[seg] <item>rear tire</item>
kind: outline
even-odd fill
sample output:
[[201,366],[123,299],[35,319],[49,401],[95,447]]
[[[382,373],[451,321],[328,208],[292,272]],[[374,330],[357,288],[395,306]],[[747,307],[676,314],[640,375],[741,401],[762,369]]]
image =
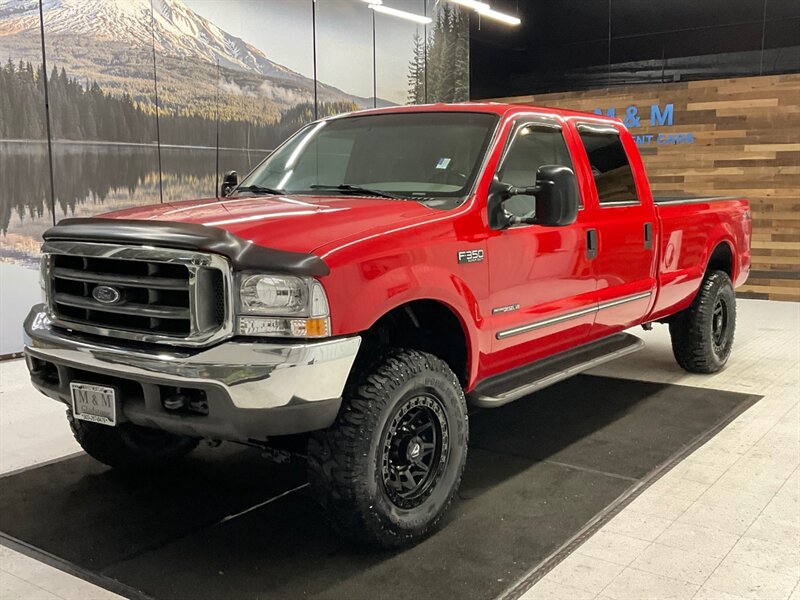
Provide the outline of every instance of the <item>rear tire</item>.
[[674,316],[669,325],[674,356],[678,364],[686,371],[705,374],[718,372],[724,367],[730,355],[734,339],[736,319],[735,295],[729,276],[723,271],[714,271],[706,273],[698,292],[692,303],[688,308]]
[[312,490],[338,533],[355,541],[385,548],[403,546],[417,542],[435,530],[451,503],[459,487],[467,455],[468,425],[467,409],[463,391],[455,375],[444,361],[432,355],[414,350],[392,350],[360,369],[346,390],[343,403],[334,425],[311,435],[308,447],[309,478]]
[[162,431],[138,426],[126,423],[113,427],[75,419],[70,409],[67,416],[75,438],[87,454],[110,467],[127,470],[135,470],[157,468],[167,466],[191,452],[198,444],[199,439],[176,435]]

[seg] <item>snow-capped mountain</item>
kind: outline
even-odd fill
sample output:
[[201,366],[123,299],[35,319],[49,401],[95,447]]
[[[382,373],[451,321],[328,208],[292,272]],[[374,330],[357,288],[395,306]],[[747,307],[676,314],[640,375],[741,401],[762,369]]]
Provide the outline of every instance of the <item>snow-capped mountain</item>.
[[[152,14],[150,0],[44,0],[43,8],[46,30],[49,35],[66,35],[86,37],[98,41],[129,41],[150,45],[154,29],[156,49],[167,55],[185,58],[201,58],[212,63],[219,61],[222,67],[252,72],[271,77],[305,80],[303,76],[268,59],[261,50],[228,33],[188,8],[181,0],[154,0]],[[21,32],[31,28],[38,28],[38,0],[0,0],[0,35]]]
[[[75,65],[91,58],[86,52],[76,53],[77,49],[88,44],[104,47],[150,48],[154,38],[158,56],[187,59],[187,63],[219,64],[221,68],[269,79],[273,89],[261,90],[286,109],[284,96],[292,96],[279,88],[286,86],[308,90],[313,87],[313,80],[271,60],[260,49],[229,33],[187,7],[182,0],[153,0],[151,9],[151,0],[42,0],[46,37],[52,40],[69,36],[75,43],[54,43],[48,49],[48,55],[53,54],[56,62]],[[39,0],[0,0],[0,52],[4,37],[27,38],[29,43],[39,38]],[[355,96],[320,81],[319,87],[320,99],[351,101],[362,107],[372,106],[372,99]],[[393,104],[379,99],[378,104],[383,106]],[[85,66],[79,70],[89,76]]]

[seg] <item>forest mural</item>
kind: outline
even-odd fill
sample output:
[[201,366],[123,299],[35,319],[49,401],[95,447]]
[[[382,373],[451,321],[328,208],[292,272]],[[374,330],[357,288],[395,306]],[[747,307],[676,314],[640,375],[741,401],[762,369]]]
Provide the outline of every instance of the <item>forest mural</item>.
[[[468,99],[468,16],[446,0],[392,0],[399,8],[430,16],[433,23],[423,26],[371,13],[360,0],[234,0],[213,4],[202,0],[0,0],[0,310],[3,316],[0,356],[19,349],[20,312],[39,298],[34,277],[42,231],[64,217],[90,215],[135,205],[214,196],[220,170],[248,171],[290,134],[315,118],[376,106]],[[45,111],[45,82],[50,106],[49,116]],[[362,30],[353,36],[352,24],[358,22]]]
[[459,102],[469,99],[469,25],[468,14],[444,2],[436,12],[432,30],[426,39],[418,32],[414,34],[412,56],[409,62],[407,103],[414,104],[434,102]]
[[[48,90],[51,103],[63,107],[58,118],[51,122],[51,135],[54,140],[73,141],[101,141],[125,143],[154,143],[150,129],[154,117],[154,106],[144,102],[136,101],[127,91],[118,96],[103,90],[96,81],[85,87],[77,78],[70,78],[63,67],[59,70],[54,67],[48,77]],[[34,139],[44,136],[46,132],[37,107],[45,105],[42,65],[33,66],[30,62],[14,64],[9,58],[4,68],[0,72],[0,114],[13,114],[14,118],[4,119],[0,123],[0,140],[19,139]],[[361,105],[352,101],[318,101],[316,113],[313,102],[304,102],[291,106],[268,124],[236,117],[224,120],[227,144],[237,148],[271,149],[300,127],[314,119],[360,109]],[[163,129],[181,131],[180,139],[174,141],[187,146],[204,144],[209,131],[215,131],[217,119],[212,116],[164,111],[157,117]]]

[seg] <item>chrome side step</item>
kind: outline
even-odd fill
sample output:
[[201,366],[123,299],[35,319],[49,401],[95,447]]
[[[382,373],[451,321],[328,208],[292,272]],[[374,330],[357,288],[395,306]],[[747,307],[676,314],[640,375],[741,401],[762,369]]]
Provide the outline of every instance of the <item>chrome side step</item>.
[[472,405],[486,408],[500,406],[599,365],[637,351],[644,347],[644,342],[639,338],[630,334],[621,333],[564,352],[542,360],[490,378],[478,384],[474,390],[466,396]]

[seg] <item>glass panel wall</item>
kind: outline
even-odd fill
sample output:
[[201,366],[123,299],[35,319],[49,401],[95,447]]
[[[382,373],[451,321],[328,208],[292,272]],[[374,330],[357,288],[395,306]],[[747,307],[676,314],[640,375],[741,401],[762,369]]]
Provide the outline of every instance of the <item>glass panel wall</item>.
[[[361,0],[171,0],[73,0],[64,3],[35,0],[0,0],[0,182],[0,302],[3,306],[0,355],[21,350],[20,324],[28,307],[39,299],[37,266],[42,231],[64,217],[85,217],[119,209],[215,195],[223,171],[236,170],[242,177],[285,138],[315,118],[361,109],[435,100],[466,99],[467,21],[446,0],[391,0],[391,7],[434,18],[434,24],[425,26],[370,10]],[[49,93],[52,157],[51,170],[44,96],[46,79]],[[42,24],[46,54],[42,54]]]
[[[412,21],[378,13],[375,20],[376,30],[376,84],[378,100],[394,104],[420,104],[425,102],[425,42],[429,27]],[[426,11],[426,2],[422,0],[394,0],[390,6],[412,14],[424,16]]]
[[43,12],[46,56],[50,77],[50,97],[56,218],[84,216],[160,201],[154,90],[154,69],[152,39],[153,15],[147,2],[98,2],[85,0],[73,3],[45,3]]
[[369,9],[366,3],[353,0],[316,0],[317,56],[318,98],[317,113],[319,117],[365,108],[372,108],[375,104],[373,37],[373,11]]
[[50,183],[48,162],[41,41],[38,25],[38,10],[14,10],[13,6],[0,5],[0,356],[19,351],[22,345],[21,324],[29,306],[39,300],[38,275],[37,270],[41,233],[54,222],[50,202]]

